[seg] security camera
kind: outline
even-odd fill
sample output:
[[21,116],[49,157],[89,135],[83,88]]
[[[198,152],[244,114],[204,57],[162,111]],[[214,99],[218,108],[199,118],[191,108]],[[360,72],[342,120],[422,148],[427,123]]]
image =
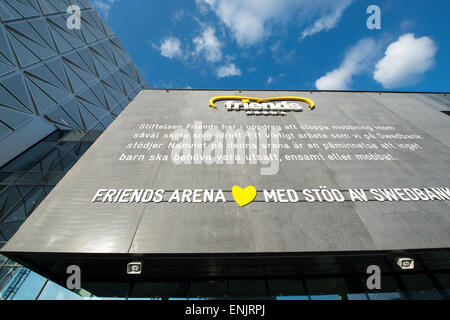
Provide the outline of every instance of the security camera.
[[414,269],[414,260],[410,258],[397,258],[397,264],[401,269],[405,270],[409,270]]

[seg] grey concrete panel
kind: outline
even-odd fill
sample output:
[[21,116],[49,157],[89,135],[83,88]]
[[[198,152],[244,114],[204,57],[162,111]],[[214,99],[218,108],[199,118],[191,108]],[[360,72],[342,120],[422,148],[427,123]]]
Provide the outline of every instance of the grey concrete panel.
[[[306,92],[159,90],[144,90],[127,107],[61,181],[27,220],[2,250],[6,252],[154,254],[159,253],[253,253],[332,252],[448,248],[450,244],[450,200],[418,201],[369,201],[274,203],[264,201],[262,189],[311,189],[323,186],[343,190],[348,201],[348,189],[395,188],[448,188],[450,179],[450,118],[428,103],[435,105],[440,101],[421,94],[337,92]],[[327,158],[323,161],[287,161],[285,155],[314,152],[306,150],[280,149],[281,163],[275,175],[260,175],[260,164],[175,164],[171,161],[119,161],[120,154],[170,154],[167,138],[141,139],[163,144],[159,150],[127,152],[126,145],[137,140],[132,137],[141,123],[176,124],[186,125],[195,121],[218,125],[297,125],[324,125],[393,126],[396,133],[421,135],[419,150],[388,150],[396,161],[338,161]],[[164,189],[166,201],[174,189],[223,189],[227,203],[114,203],[90,202],[98,189]],[[209,98],[219,95],[229,95],[265,97],[284,96],[302,96],[313,99],[317,109],[289,113],[285,116],[248,116],[243,112],[228,112],[221,101],[216,111],[208,106]],[[230,191],[235,184],[244,187],[252,185],[258,190],[256,200],[244,207],[237,206]],[[326,142],[332,139],[296,138],[296,142],[305,144]],[[398,143],[403,142],[376,136],[373,141],[380,145],[384,142]],[[335,150],[340,154],[356,156],[361,150]],[[305,134],[310,129],[297,129],[295,134]],[[362,135],[369,131],[358,129],[355,133]]]

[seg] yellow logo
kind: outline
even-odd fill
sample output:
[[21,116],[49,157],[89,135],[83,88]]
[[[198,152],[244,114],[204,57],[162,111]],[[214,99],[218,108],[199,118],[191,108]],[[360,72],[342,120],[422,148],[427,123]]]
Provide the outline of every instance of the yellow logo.
[[[257,106],[261,104],[265,104],[267,109],[272,110],[276,110],[284,108],[280,106],[279,107],[275,106],[269,102],[280,101],[299,101],[308,103],[311,110],[315,109],[315,103],[310,99],[303,97],[291,96],[287,96],[267,98],[260,98],[240,96],[214,96],[209,101],[209,106],[213,108],[217,108],[215,102],[223,100],[241,100],[244,110],[251,109],[263,109],[265,105]],[[294,106],[288,107],[292,105],[285,104],[287,105],[283,107],[288,111],[295,111],[299,109]],[[230,107],[229,109],[236,110],[240,109]],[[250,104],[250,101],[255,102]],[[247,105],[247,108],[244,107]]]
[[255,187],[253,186],[249,186],[244,189],[243,189],[238,186],[233,186],[232,191],[232,193],[233,197],[238,205],[242,207],[250,203],[256,198],[257,192]]

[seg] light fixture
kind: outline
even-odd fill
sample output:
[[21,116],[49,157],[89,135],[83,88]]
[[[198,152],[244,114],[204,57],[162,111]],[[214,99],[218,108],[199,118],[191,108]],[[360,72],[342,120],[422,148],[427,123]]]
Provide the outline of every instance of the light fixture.
[[131,262],[127,264],[127,274],[141,274],[142,270],[142,262]]
[[401,258],[397,258],[397,264],[401,269],[405,270],[409,270],[414,269],[414,260],[410,258],[403,257]]

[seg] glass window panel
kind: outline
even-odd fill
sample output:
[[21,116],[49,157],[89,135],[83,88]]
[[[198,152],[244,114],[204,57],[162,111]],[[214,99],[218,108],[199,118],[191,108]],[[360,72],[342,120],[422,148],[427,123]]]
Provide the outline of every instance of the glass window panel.
[[296,296],[278,296],[277,295],[276,300],[309,300],[309,297],[307,296],[303,296],[300,295]]
[[[401,293],[397,282],[393,276],[381,276],[381,290],[367,290],[368,295],[370,300],[402,300],[406,297]],[[363,284],[368,278],[362,278]]]
[[78,141],[82,140],[84,136],[85,136],[87,131],[83,130],[70,130],[72,131],[67,131],[67,134],[59,140],[64,141]]
[[21,185],[17,185],[17,188],[22,197],[24,197],[31,191],[33,187],[31,186]]
[[16,185],[33,186],[37,184],[42,178],[46,174],[43,172],[25,172],[15,183]]
[[20,269],[20,267],[16,268],[17,267],[3,267],[1,268],[0,269],[0,300],[2,299],[6,299],[6,292],[8,288],[13,280],[15,276]]
[[25,206],[22,204],[20,204],[2,221],[2,224],[6,223],[10,223],[21,222],[25,221],[27,217],[25,213]]
[[83,138],[82,140],[85,141],[96,141],[98,138],[103,132],[103,130],[89,130]]
[[70,132],[69,130],[60,130],[58,129],[49,135],[43,140],[46,141],[56,142],[62,138]]
[[430,280],[425,275],[421,274],[408,274],[406,275],[402,275],[401,274],[400,279],[408,291],[410,290],[412,291],[424,289],[434,289],[434,287]]
[[60,153],[56,150],[52,152],[43,159],[41,161],[43,171],[50,171],[49,169],[55,166],[59,161],[60,159],[59,154]]
[[79,295],[78,294],[67,289],[53,282],[49,281],[46,285],[42,292],[39,296],[38,300],[84,300],[84,298]]
[[17,204],[21,199],[21,195],[19,191],[16,186],[11,186],[1,194],[0,195],[0,208],[3,208],[0,212],[0,218],[2,218],[10,212]]
[[[131,297],[126,300],[163,300],[160,298],[133,298]],[[192,300],[191,298],[190,300]]]
[[117,282],[113,281],[109,282],[98,282],[84,281],[82,284],[83,289],[78,293],[85,297],[93,296],[95,294],[95,299],[110,300],[124,300],[127,296],[129,292],[130,286],[130,282]]
[[19,288],[13,299],[16,300],[34,300],[37,296],[46,282],[45,278],[36,273],[31,271]]
[[130,297],[135,298],[143,298],[152,297],[161,298],[180,297],[188,295],[187,287],[187,283],[183,282],[142,282],[138,283],[135,283]]
[[403,300],[404,298],[404,296],[399,292],[380,292],[376,293],[368,293],[369,299],[372,300]]
[[349,300],[368,300],[368,296],[364,293],[349,293],[351,294],[347,294],[348,301]]
[[269,295],[272,296],[302,296],[306,295],[305,289],[301,280],[293,279],[268,279]]
[[31,193],[27,195],[25,202],[26,214],[28,217],[34,209],[40,204],[45,197],[46,195],[45,191],[43,187],[35,187]]
[[441,286],[446,292],[446,293],[450,295],[450,273],[439,273],[434,275],[439,282]]
[[37,162],[39,163],[37,163],[29,170],[27,171],[32,172],[41,172],[42,170],[41,163]]
[[6,172],[25,171],[33,167],[38,160],[52,148],[56,143],[52,142],[41,141],[36,145],[19,156],[1,168],[1,171]]
[[330,294],[328,295],[312,295],[310,296],[311,300],[341,300],[341,296],[337,294]]
[[258,297],[263,297],[267,296],[265,281],[263,280],[229,280],[229,296],[232,298],[243,297],[247,298]]
[[22,173],[12,172],[0,172],[0,183],[3,189],[0,190],[0,192],[9,185],[14,183],[20,175]]
[[60,157],[62,156],[71,150],[76,146],[78,142],[72,141],[66,141],[62,142],[59,142],[56,148],[59,152]]
[[0,223],[0,233],[8,240],[15,234],[21,225],[22,225],[23,221],[13,221],[15,222],[4,223]]
[[443,298],[439,291],[435,290],[417,290],[419,291],[414,291],[408,292],[408,297],[409,299],[418,300],[442,300]]
[[413,274],[409,275],[403,275],[399,277],[405,286],[408,293],[408,297],[411,299],[431,299],[435,300],[438,299],[442,299],[441,294],[437,291],[435,287],[427,276],[422,274]]
[[51,173],[46,173],[44,177],[40,180],[39,184],[42,185],[55,185],[63,178],[64,174],[65,173],[57,172],[49,172]]
[[70,153],[69,152],[62,160],[62,171],[69,171],[78,160],[79,158]]
[[320,295],[333,294],[342,292],[346,293],[346,287],[343,278],[315,278],[313,279],[305,279],[306,285],[307,293],[311,295]]
[[191,281],[189,288],[189,296],[194,298],[196,297],[200,297],[223,298],[227,296],[227,285],[226,281]]

